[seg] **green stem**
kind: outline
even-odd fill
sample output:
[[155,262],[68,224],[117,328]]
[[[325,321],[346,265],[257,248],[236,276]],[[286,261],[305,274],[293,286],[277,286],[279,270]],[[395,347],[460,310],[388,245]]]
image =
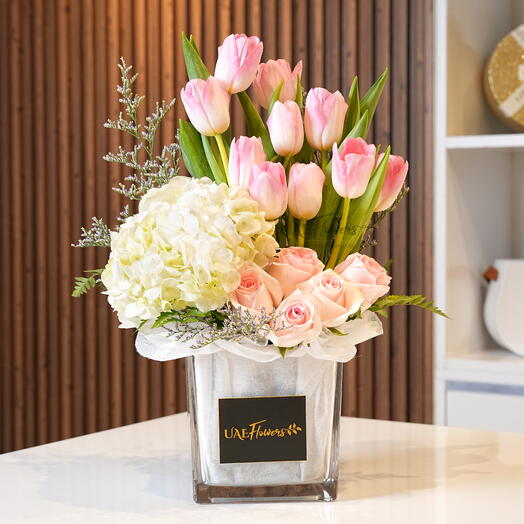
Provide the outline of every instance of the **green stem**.
[[350,202],[349,198],[344,199],[343,208],[342,214],[339,226],[335,239],[333,247],[330,258],[328,262],[327,267],[333,269],[337,262],[338,255],[340,251],[346,227],[349,214]]
[[324,170],[327,164],[327,151],[321,151],[321,166],[322,170]]
[[283,166],[286,172],[287,173],[290,160],[292,155],[287,155],[284,159],[284,161]]
[[227,178],[228,168],[228,157],[223,140],[222,136],[218,133],[215,137],[220,153],[223,166],[224,166],[224,170]]
[[295,243],[294,218],[288,210],[287,217],[288,242],[288,247],[294,246]]
[[305,240],[306,224],[306,219],[301,219],[299,223],[298,246],[303,248]]

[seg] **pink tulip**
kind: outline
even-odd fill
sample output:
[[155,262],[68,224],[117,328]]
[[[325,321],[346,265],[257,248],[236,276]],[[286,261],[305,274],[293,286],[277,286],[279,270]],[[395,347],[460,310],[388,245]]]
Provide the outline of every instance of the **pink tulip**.
[[348,107],[348,105],[339,91],[332,93],[323,88],[314,88],[309,91],[306,99],[304,121],[306,135],[308,143],[315,149],[326,151],[330,149],[334,143],[339,141],[342,135],[345,117]]
[[289,172],[288,193],[288,203],[291,214],[296,218],[309,220],[315,217],[320,209],[322,201],[322,194],[325,176],[321,168],[315,163],[304,164],[298,163],[294,163]]
[[345,140],[340,152],[338,150],[337,144],[333,144],[332,175],[332,181],[334,189],[341,197],[353,199],[362,195],[366,190],[370,177],[375,165],[375,159],[376,149],[374,145],[368,144],[361,138],[349,138]]
[[288,194],[287,195],[286,176],[285,171],[281,163],[274,163],[266,161],[252,167],[248,189],[251,196],[258,204],[260,210],[265,212],[267,220],[273,220],[279,217],[286,211]]
[[270,60],[259,65],[256,77],[253,83],[254,95],[256,101],[262,106],[267,109],[269,107],[272,96],[274,92],[281,83],[284,81],[278,100],[284,102],[288,100],[295,100],[298,79],[302,73],[302,61],[298,62],[292,72],[289,63],[282,58],[277,60]]
[[244,34],[232,34],[225,38],[218,50],[218,57],[215,68],[215,76],[221,83],[223,88],[231,94],[240,92],[245,90],[250,86],[254,79],[259,65],[263,50],[263,43],[255,36],[248,37]]
[[[387,169],[384,181],[375,211],[383,211],[389,209],[394,203],[397,197],[400,192],[406,178],[409,166],[408,162],[399,156],[392,155],[389,157]],[[378,161],[380,162],[384,154],[380,154]]]
[[304,139],[304,131],[301,112],[299,107],[296,102],[292,101],[281,102],[277,101],[273,106],[271,113],[267,121],[268,128],[272,144],[275,152],[282,156],[292,155],[296,154],[301,150]]
[[230,123],[229,106],[230,96],[227,92],[223,90],[216,78],[210,76],[207,80],[197,79],[190,80],[181,91],[181,97],[187,114],[194,127],[202,134],[208,136],[213,136],[222,133],[228,129]]
[[261,139],[257,137],[250,137],[242,136],[237,139],[233,138],[230,148],[228,171],[228,182],[231,187],[240,187],[247,188],[249,184],[250,173],[253,165],[264,162],[266,158]]

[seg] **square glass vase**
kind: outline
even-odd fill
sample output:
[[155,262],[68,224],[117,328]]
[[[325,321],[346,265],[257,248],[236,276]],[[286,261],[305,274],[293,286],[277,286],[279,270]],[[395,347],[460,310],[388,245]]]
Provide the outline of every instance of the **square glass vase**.
[[339,433],[341,406],[342,364],[332,361],[315,359],[309,356],[280,358],[266,363],[258,362],[223,350],[212,354],[188,357],[186,364],[192,452],[193,492],[195,503],[274,501],[332,501],[336,499],[339,465]]

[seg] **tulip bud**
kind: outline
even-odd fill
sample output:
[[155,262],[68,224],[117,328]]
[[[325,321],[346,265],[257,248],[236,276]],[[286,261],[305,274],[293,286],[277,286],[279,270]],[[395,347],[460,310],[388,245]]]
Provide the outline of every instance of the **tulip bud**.
[[[375,210],[376,211],[383,211],[389,209],[394,203],[397,197],[400,192],[406,178],[409,166],[408,162],[400,156],[390,155],[384,180]],[[378,161],[380,162],[384,154],[380,154]]]
[[295,100],[298,79],[302,73],[302,61],[298,62],[292,72],[289,63],[283,59],[271,60],[265,63],[261,63],[258,68],[257,74],[253,83],[254,97],[257,102],[267,110],[274,92],[283,81],[283,83],[278,100],[282,102],[289,100]]
[[315,149],[323,151],[329,150],[335,142],[339,141],[342,135],[345,117],[348,107],[348,105],[339,91],[332,93],[323,88],[314,88],[309,91],[306,99],[304,121],[306,136],[308,143]]
[[249,192],[252,198],[258,202],[260,211],[264,211],[266,220],[273,220],[281,216],[286,211],[288,195],[287,191],[285,171],[281,163],[273,163],[267,161],[252,167],[249,185]]
[[271,113],[267,121],[268,128],[273,147],[276,153],[282,156],[293,155],[297,153],[301,150],[304,139],[304,132],[302,118],[299,106],[293,101],[287,101],[283,103],[277,101],[273,106]]
[[320,209],[322,201],[322,194],[325,176],[321,168],[315,163],[304,164],[300,163],[296,163],[292,165],[289,173],[288,192],[288,205],[291,213],[295,218],[308,220],[315,217]]
[[371,175],[375,165],[375,159],[376,149],[374,145],[368,145],[362,138],[348,138],[345,141],[339,154],[337,144],[333,144],[332,173],[332,181],[334,189],[341,197],[351,199],[359,197],[365,192]]
[[188,116],[191,122],[200,133],[207,136],[213,136],[222,133],[228,129],[230,123],[229,106],[230,97],[228,93],[222,89],[217,79],[211,76],[207,80],[197,79],[190,80],[181,91],[181,98]]
[[257,137],[250,137],[242,136],[237,139],[233,138],[230,148],[228,171],[228,182],[231,187],[240,187],[247,188],[249,184],[250,175],[253,165],[264,162],[266,158],[261,139]]
[[225,38],[218,50],[218,57],[215,68],[215,76],[221,83],[223,88],[228,92],[232,94],[246,90],[252,83],[255,77],[259,65],[263,50],[263,43],[255,36],[248,37],[244,34],[232,34]]

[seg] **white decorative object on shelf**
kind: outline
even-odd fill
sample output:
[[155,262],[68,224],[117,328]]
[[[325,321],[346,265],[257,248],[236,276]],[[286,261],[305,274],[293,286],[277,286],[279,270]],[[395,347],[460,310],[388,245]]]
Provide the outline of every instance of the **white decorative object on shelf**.
[[486,325],[490,334],[498,344],[524,357],[524,304],[522,298],[524,294],[524,259],[502,259],[495,262],[494,266],[498,274],[496,278],[490,281],[484,309],[484,317]]

